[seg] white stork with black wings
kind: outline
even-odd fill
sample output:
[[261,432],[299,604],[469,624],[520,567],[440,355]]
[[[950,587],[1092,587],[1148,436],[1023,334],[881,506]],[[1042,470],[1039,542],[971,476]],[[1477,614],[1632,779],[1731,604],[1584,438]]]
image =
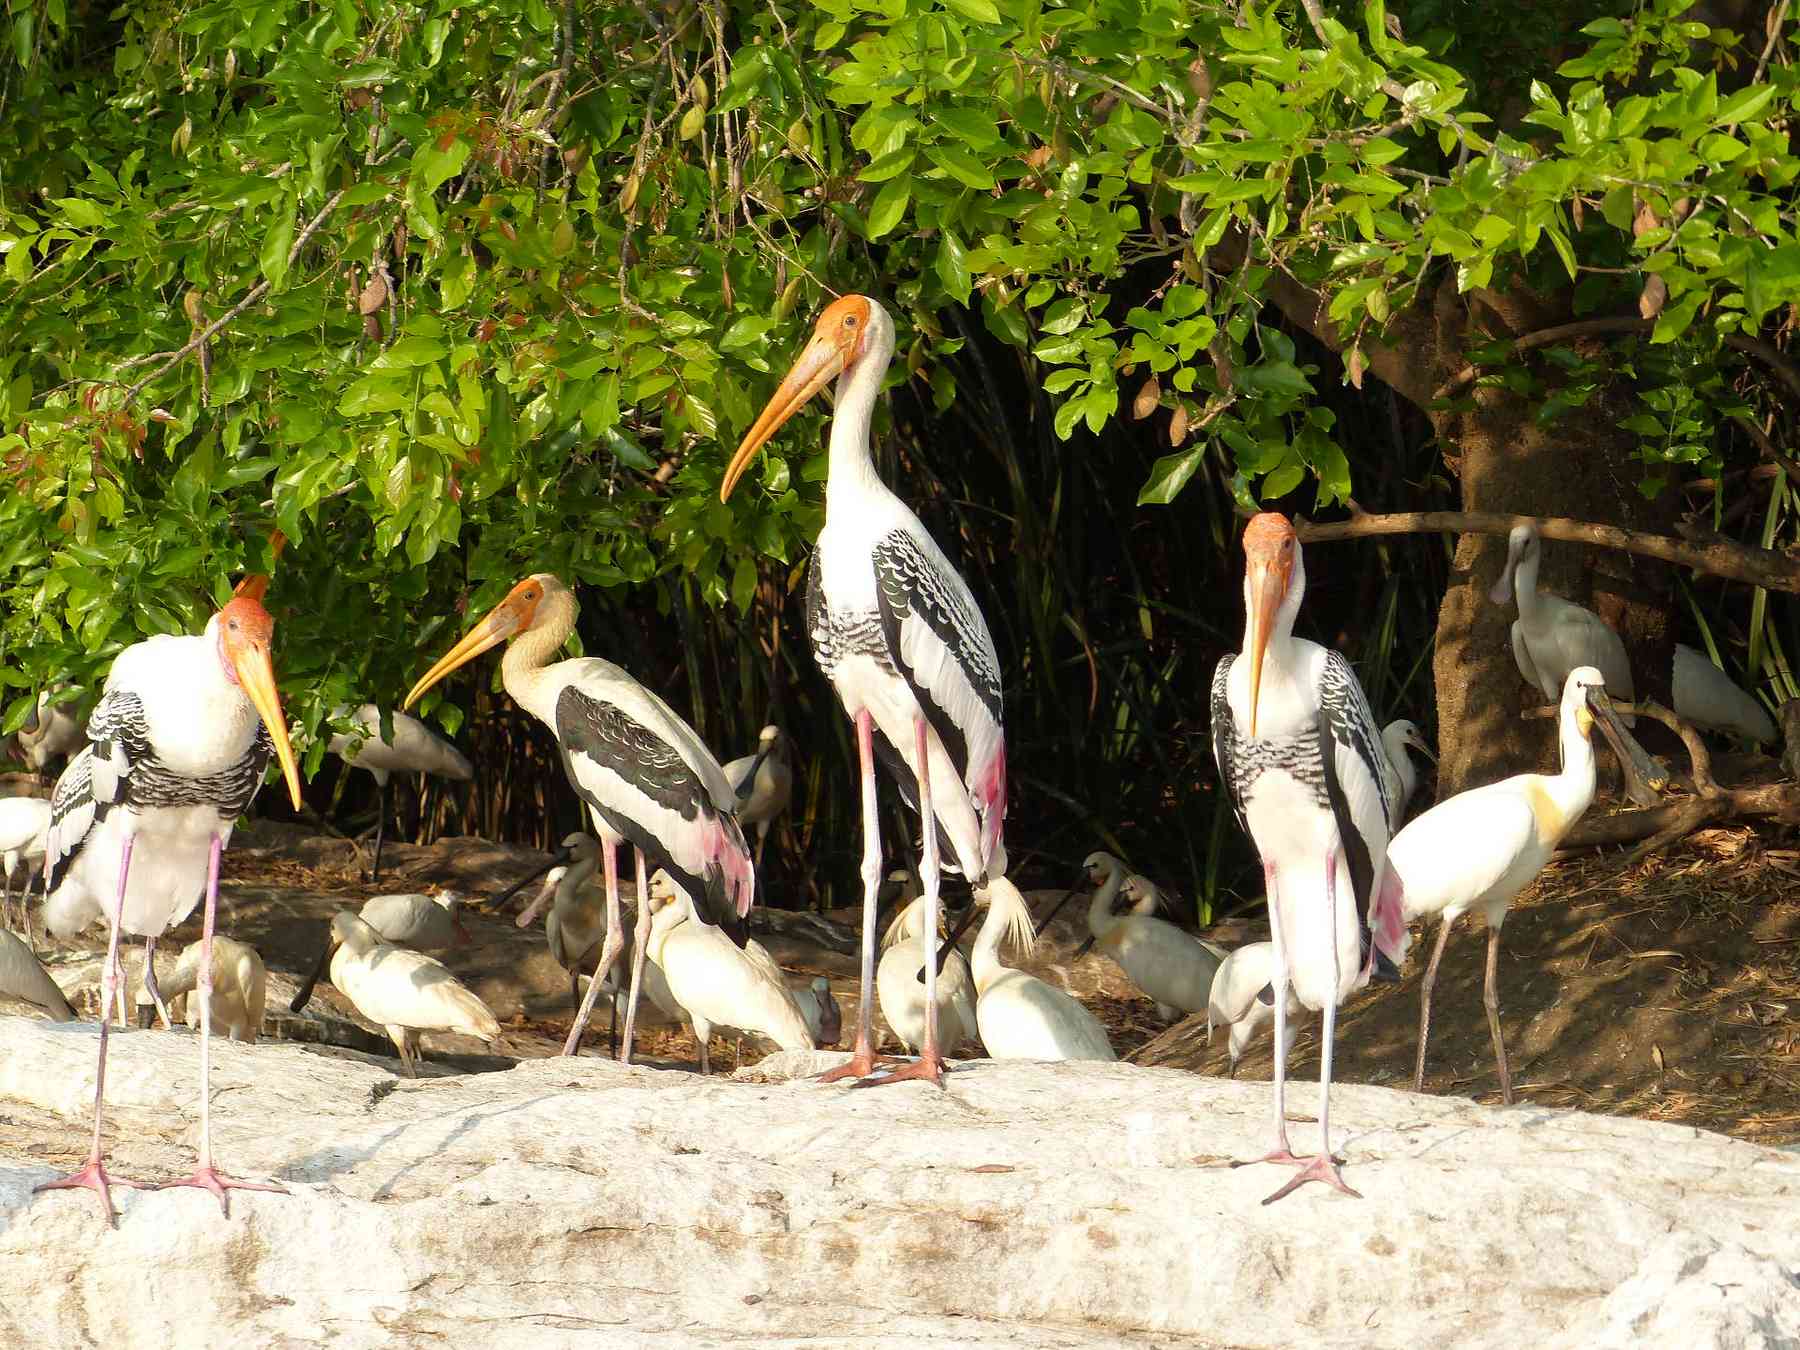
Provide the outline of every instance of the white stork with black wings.
[[[942,1084],[935,995],[940,833],[977,892],[1005,872],[1006,765],[999,662],[992,639],[970,588],[909,508],[879,479],[869,453],[873,409],[894,348],[893,323],[879,303],[850,294],[823,311],[812,338],[734,454],[719,491],[725,501],[756,453],[815,394],[837,377],[837,401],[830,432],[826,519],[809,573],[807,618],[816,659],[857,728],[864,815],[862,980],[857,1041],[851,1061],[824,1077],[884,1082],[919,1076]],[[877,755],[890,768],[903,796],[925,819],[923,858],[926,1028],[919,1059],[906,1068],[873,1081],[872,997],[875,984],[876,894],[882,877],[873,762]]]
[[617,849],[625,843],[634,847],[639,901],[638,937],[622,1057],[629,1060],[651,916],[647,901],[647,871],[664,868],[694,900],[702,919],[726,927],[740,946],[747,936],[741,922],[754,900],[755,876],[749,848],[734,815],[736,791],[720,765],[692,728],[658,697],[616,665],[595,657],[551,661],[573,631],[580,608],[572,592],[555,576],[543,572],[524,579],[411,689],[405,704],[409,709],[430,686],[492,647],[512,639],[502,663],[502,682],[509,695],[555,734],[570,783],[587,806],[602,843],[609,926],[599,965],[563,1052],[574,1054],[603,979],[624,945],[618,895]]
[[[109,1184],[139,1185],[110,1178],[102,1162],[101,1131],[108,1024],[119,973],[118,952],[121,930],[144,936],[150,949],[156,937],[187,918],[204,896],[201,977],[201,1140],[198,1166],[190,1178],[171,1184],[203,1187],[225,1200],[228,1189],[281,1190],[227,1179],[211,1164],[209,1087],[212,942],[220,858],[237,818],[255,797],[271,754],[278,756],[296,808],[301,804],[298,770],[280,708],[270,659],[273,622],[260,600],[266,578],[248,580],[198,636],[154,637],[120,652],[89,724],[90,743],[71,763],[54,788],[46,857],[46,923],[51,932],[67,939],[100,917],[109,920],[109,949],[102,973],[101,1021],[93,1145],[87,1165],[73,1175],[37,1188],[94,1188],[113,1220]],[[146,959],[146,983],[155,997],[151,959]]]
[[[1396,974],[1407,943],[1397,895],[1386,877],[1386,848],[1400,809],[1400,788],[1363,690],[1348,662],[1338,653],[1292,635],[1304,589],[1304,568],[1292,526],[1282,514],[1264,513],[1252,519],[1245,531],[1247,617],[1243,661],[1229,654],[1219,663],[1211,689],[1214,754],[1242,825],[1255,842],[1263,863],[1275,954],[1273,992],[1276,1020],[1275,1096],[1276,1148],[1263,1160],[1305,1165],[1292,1181],[1268,1198],[1273,1202],[1307,1180],[1322,1180],[1348,1193],[1330,1153],[1328,1103],[1336,1004],[1367,981],[1375,964],[1390,961]],[[1284,1104],[1287,996],[1289,983],[1302,1005],[1325,1012],[1321,1069],[1321,1152],[1309,1161],[1296,1158],[1288,1145]]]

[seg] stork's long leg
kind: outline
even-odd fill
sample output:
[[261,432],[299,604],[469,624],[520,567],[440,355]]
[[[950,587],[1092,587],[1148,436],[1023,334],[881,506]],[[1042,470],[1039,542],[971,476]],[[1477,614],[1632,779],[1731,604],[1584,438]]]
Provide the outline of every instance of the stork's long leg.
[[213,985],[211,958],[212,954],[219,874],[223,840],[216,834],[211,841],[200,960],[197,983],[200,1003],[201,1072],[200,1077],[201,1138],[198,1165],[189,1177],[165,1184],[166,1187],[199,1187],[217,1196],[225,1216],[229,1216],[228,1191],[234,1189],[287,1194],[285,1187],[271,1183],[252,1183],[227,1178],[213,1167],[210,1137],[210,1072],[211,1004]]
[[1445,950],[1453,920],[1445,918],[1440,924],[1436,942],[1422,980],[1419,1042],[1416,1061],[1413,1089],[1416,1093],[1422,1093],[1429,1029],[1432,996],[1441,958]]
[[1272,986],[1274,998],[1275,1031],[1272,1084],[1274,1100],[1275,1147],[1263,1157],[1235,1162],[1234,1167],[1262,1162],[1296,1165],[1303,1161],[1292,1153],[1286,1130],[1285,1101],[1286,1057],[1289,1039],[1286,1034],[1288,969],[1279,913],[1278,875],[1274,866],[1265,861],[1264,866],[1266,902],[1270,913],[1273,956]]
[[607,899],[607,934],[602,946],[601,955],[585,996],[579,1008],[562,1052],[566,1056],[573,1056],[578,1050],[584,1029],[591,1014],[602,982],[623,949],[624,941],[619,902],[616,847],[602,836],[600,844]]
[[647,888],[646,861],[642,850],[634,847],[634,854],[638,901],[638,914],[634,940],[631,984],[626,1006],[626,1016],[619,1057],[621,1063],[630,1063],[651,927],[650,899]]
[[385,827],[390,805],[391,774],[380,784],[378,813],[373,860],[369,880],[370,885],[375,883],[379,877]]
[[1509,1062],[1501,1027],[1497,991],[1497,960],[1501,929],[1497,926],[1490,926],[1484,992],[1484,1002],[1494,1045],[1504,1104],[1512,1106],[1514,1099]]
[[117,895],[109,917],[109,945],[101,976],[100,1005],[100,1030],[96,1076],[95,1110],[92,1142],[88,1162],[78,1172],[35,1186],[33,1192],[67,1188],[85,1188],[93,1190],[99,1195],[110,1225],[116,1227],[117,1216],[109,1194],[112,1184],[153,1190],[154,1184],[110,1176],[103,1162],[102,1131],[105,1076],[111,1009],[121,976],[118,966],[121,919],[134,837],[128,833],[123,840]]
[[872,1034],[878,893],[881,877],[881,852],[873,754],[873,726],[871,713],[865,708],[855,716],[861,777],[864,848],[861,871],[864,888],[864,898],[857,1033],[851,1060],[817,1076],[820,1083],[863,1078],[873,1072],[877,1062]]
[[145,964],[142,984],[144,991],[148,993],[165,1030],[172,1030],[172,1020],[166,1003],[157,984],[154,967],[154,961],[156,938],[146,936],[145,945]]

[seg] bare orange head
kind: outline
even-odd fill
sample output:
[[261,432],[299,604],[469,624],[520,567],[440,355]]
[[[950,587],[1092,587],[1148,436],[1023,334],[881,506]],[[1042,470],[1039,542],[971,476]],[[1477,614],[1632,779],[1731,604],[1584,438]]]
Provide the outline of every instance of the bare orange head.
[[228,679],[239,687],[255,708],[269,732],[296,810],[303,806],[298,768],[280,703],[272,666],[273,620],[261,602],[262,589],[266,589],[267,577],[246,578],[262,582],[262,588],[247,588],[240,584],[239,593],[220,610],[216,619],[222,662]]
[[1289,593],[1299,548],[1292,523],[1281,513],[1263,512],[1254,517],[1246,527],[1243,543],[1247,566],[1246,589],[1250,623],[1250,682],[1249,735],[1257,735],[1257,712],[1262,668],[1274,622]]

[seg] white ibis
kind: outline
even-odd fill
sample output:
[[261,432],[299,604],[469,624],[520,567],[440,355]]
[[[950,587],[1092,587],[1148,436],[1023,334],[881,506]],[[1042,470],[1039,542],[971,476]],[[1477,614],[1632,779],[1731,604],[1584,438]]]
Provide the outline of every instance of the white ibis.
[[349,766],[369,772],[379,787],[379,803],[373,861],[369,878],[371,883],[378,879],[385,826],[390,811],[392,775],[397,772],[416,772],[455,781],[470,781],[474,770],[468,758],[453,744],[405,712],[390,712],[392,740],[381,736],[381,711],[375,704],[365,703],[352,712],[343,706],[332,710],[332,721],[349,720],[359,729],[357,733],[334,733],[328,748]]
[[[1247,944],[1230,952],[1214,977],[1208,1000],[1208,1044],[1216,1024],[1229,1027],[1228,1052],[1232,1077],[1246,1048],[1264,1026],[1275,1019],[1273,990],[1274,948],[1270,941]],[[1286,1012],[1290,1036],[1292,1020],[1303,1012],[1290,987]]]
[[[726,500],[757,452],[810,399],[836,377],[838,394],[829,439],[826,518],[809,571],[807,618],[816,660],[856,727],[862,790],[864,910],[857,1037],[851,1061],[822,1077],[871,1083],[920,1077],[942,1085],[943,1066],[935,1014],[941,834],[976,892],[1005,873],[1006,764],[999,660],[973,593],[911,510],[881,481],[871,460],[870,427],[874,406],[894,348],[893,322],[879,303],[851,294],[830,305],[817,322],[813,336],[737,449],[721,483],[720,500]],[[919,1059],[879,1079],[872,1079],[877,893],[883,874],[873,768],[877,754],[889,766],[902,795],[922,816],[921,872],[926,908],[921,940],[925,974],[926,1023]]]
[[[925,1023],[925,989],[919,978],[925,962],[917,944],[924,928],[924,902],[922,896],[911,900],[890,924],[883,938],[876,983],[881,1013],[907,1053],[913,1053],[923,1042]],[[973,978],[967,961],[959,950],[952,946],[944,959],[936,986],[937,1014],[941,1047],[953,1051],[962,1041],[979,1039]]]
[[84,726],[69,712],[70,704],[52,703],[52,692],[47,690],[40,694],[32,710],[15,735],[22,758],[33,771],[42,776],[53,762],[73,756],[85,745],[87,738]]
[[[259,1038],[264,1019],[267,983],[265,966],[256,949],[245,943],[215,934],[211,952],[213,996],[210,1014],[212,1032],[240,1042],[253,1043]],[[194,942],[184,949],[170,978],[161,985],[162,995],[170,1004],[197,989],[204,943]],[[201,1013],[194,1000],[188,999],[184,1017],[188,1027],[198,1027]]]
[[[1539,688],[1546,699],[1558,701],[1570,672],[1583,665],[1600,670],[1609,695],[1624,703],[1634,700],[1634,685],[1625,646],[1617,633],[1591,610],[1538,588],[1542,546],[1537,526],[1526,522],[1510,531],[1506,565],[1489,596],[1495,604],[1505,604],[1516,593],[1519,616],[1510,628],[1515,661],[1525,682]],[[1674,647],[1671,684],[1675,714],[1697,727],[1765,743],[1775,739],[1776,729],[1766,709],[1699,651],[1682,643]],[[1623,725],[1633,725],[1630,715],[1617,714]]]
[[1395,813],[1396,821],[1404,819],[1405,810],[1417,789],[1418,773],[1411,759],[1410,751],[1417,750],[1429,760],[1435,760],[1435,754],[1415,723],[1403,718],[1389,723],[1382,729],[1382,742],[1395,774],[1398,786],[1398,801]]
[[26,864],[25,892],[20,902],[20,928],[29,938],[30,932],[29,900],[31,863],[42,860],[46,847],[46,838],[51,816],[51,803],[44,799],[28,797],[0,798],[0,866],[4,866],[4,917],[10,922],[14,876],[21,862]]
[[[1251,519],[1244,534],[1246,623],[1242,661],[1228,653],[1217,666],[1212,688],[1212,734],[1216,761],[1242,826],[1255,842],[1263,864],[1275,955],[1273,986],[1277,1022],[1274,1086],[1276,1146],[1262,1161],[1298,1165],[1298,1173],[1264,1202],[1272,1203],[1307,1181],[1322,1181],[1352,1196],[1331,1153],[1328,1104],[1336,1004],[1368,981],[1377,962],[1395,978],[1408,941],[1395,893],[1384,881],[1387,843],[1398,817],[1399,787],[1362,687],[1342,655],[1292,634],[1306,583],[1300,548],[1289,520],[1275,512]],[[1295,1156],[1288,1145],[1285,1109],[1285,1017],[1290,983],[1301,1004],[1324,1013],[1320,1086],[1320,1151],[1308,1161]]]
[[1126,865],[1108,852],[1094,852],[1083,863],[1096,889],[1087,914],[1092,944],[1121,967],[1129,979],[1155,1002],[1158,1016],[1165,1024],[1206,1008],[1209,990],[1226,953],[1215,945],[1155,916],[1156,889],[1146,883],[1136,904],[1143,912],[1114,915],[1113,905],[1128,877]]
[[1114,1061],[1116,1057],[1102,1024],[1073,996],[1041,979],[1004,964],[999,955],[1003,940],[1022,955],[1030,951],[1035,936],[1031,916],[1022,896],[1007,878],[1000,877],[976,896],[988,908],[974,945],[971,964],[977,995],[976,1013],[980,1037],[989,1057],[997,1059],[1072,1060]]
[[1413,1089],[1422,1091],[1433,985],[1451,927],[1463,913],[1474,908],[1483,915],[1489,930],[1484,999],[1505,1104],[1514,1101],[1510,1070],[1499,1019],[1495,976],[1500,935],[1510,902],[1541,872],[1559,842],[1590,805],[1595,790],[1595,759],[1591,735],[1597,720],[1608,739],[1628,738],[1611,709],[1600,670],[1583,666],[1572,671],[1565,682],[1558,715],[1562,770],[1555,775],[1523,774],[1457,794],[1422,813],[1396,835],[1388,849],[1389,867],[1398,887],[1406,919],[1441,914],[1438,936],[1422,982],[1419,1048]]
[[793,771],[789,761],[789,742],[778,727],[772,724],[762,727],[756,753],[730,761],[723,766],[727,778],[733,783],[738,804],[736,813],[740,826],[746,829],[754,827],[757,833],[756,860],[760,868],[767,837],[777,816],[788,809],[792,796]]
[[364,1018],[383,1027],[399,1052],[403,1074],[416,1079],[421,1031],[442,1031],[469,1036],[491,1044],[499,1035],[499,1022],[481,1000],[436,959],[383,941],[375,929],[349,910],[340,910],[332,920],[330,942],[330,980]]
[[812,1050],[816,1044],[801,1007],[778,965],[760,943],[750,939],[741,949],[719,928],[693,921],[692,899],[660,870],[650,878],[650,898],[653,916],[648,945],[649,960],[661,969],[676,1001],[688,1013],[699,1048],[700,1073],[710,1074],[709,1040],[715,1026],[768,1038],[783,1050]]
[[283,1190],[226,1178],[213,1165],[210,1134],[210,1047],[211,963],[220,858],[237,820],[257,793],[270,755],[277,757],[296,809],[302,804],[299,773],[277,695],[271,655],[274,622],[260,601],[266,578],[249,578],[197,636],[159,636],[131,646],[117,656],[89,724],[90,744],[76,756],[54,787],[46,863],[46,924],[53,933],[68,937],[103,915],[109,926],[108,952],[102,971],[102,1002],[93,1141],[89,1161],[77,1172],[36,1189],[78,1187],[96,1190],[111,1222],[116,1221],[109,1184],[142,1185],[109,1177],[103,1162],[102,1125],[108,1026],[120,972],[119,947],[122,931],[145,936],[147,982],[156,938],[191,914],[204,896],[201,972],[200,1149],[195,1173],[170,1185],[204,1187],[228,1210],[229,1189]]
[[[607,897],[607,935],[601,963],[609,970],[624,946],[618,899],[617,848],[628,842],[634,849],[639,897],[638,939],[621,1057],[629,1061],[650,919],[647,891],[647,862],[665,870],[696,901],[706,920],[728,925],[736,937],[755,896],[755,874],[749,849],[734,816],[736,793],[721,766],[691,727],[657,696],[614,664],[596,657],[551,661],[574,630],[579,608],[574,594],[555,576],[543,572],[524,579],[416,683],[405,700],[408,708],[432,685],[492,647],[512,639],[502,663],[502,682],[509,695],[555,734],[570,783],[585,803],[601,841]],[[602,982],[593,980],[563,1049],[574,1054]]]
[[74,1021],[76,1014],[59,987],[25,943],[11,933],[0,930],[0,995],[28,1002],[42,1009],[56,1022]]

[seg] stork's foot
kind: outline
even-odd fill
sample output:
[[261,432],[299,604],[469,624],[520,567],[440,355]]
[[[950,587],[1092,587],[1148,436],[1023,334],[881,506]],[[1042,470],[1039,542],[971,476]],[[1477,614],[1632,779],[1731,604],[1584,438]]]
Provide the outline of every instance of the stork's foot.
[[224,1216],[229,1217],[228,1191],[236,1189],[281,1194],[289,1194],[286,1188],[278,1184],[247,1182],[228,1178],[218,1172],[209,1164],[199,1165],[187,1178],[161,1184],[157,1189],[192,1187],[206,1190],[218,1198]]
[[878,1066],[900,1065],[907,1062],[899,1057],[875,1054],[872,1049],[865,1046],[854,1051],[851,1058],[843,1064],[814,1076],[816,1082],[831,1083],[849,1079],[860,1080],[874,1074]]
[[[1305,1161],[1300,1170],[1275,1192],[1262,1201],[1263,1206],[1269,1205],[1283,1198],[1305,1183],[1314,1181],[1326,1183],[1338,1191],[1353,1198],[1362,1198],[1361,1194],[1347,1185],[1342,1179],[1339,1170],[1340,1160],[1325,1152]],[[1300,1161],[1289,1157],[1288,1161]]]
[[80,1171],[33,1187],[33,1193],[52,1190],[83,1188],[92,1190],[99,1196],[110,1226],[117,1228],[117,1214],[110,1197],[110,1188],[114,1185],[137,1189],[157,1189],[156,1183],[146,1182],[116,1177],[109,1174],[102,1159],[93,1157]]
[[923,1055],[890,1071],[861,1077],[853,1084],[853,1088],[868,1088],[902,1081],[915,1080],[929,1081],[942,1089],[945,1069],[942,1057],[937,1055],[927,1056]]

